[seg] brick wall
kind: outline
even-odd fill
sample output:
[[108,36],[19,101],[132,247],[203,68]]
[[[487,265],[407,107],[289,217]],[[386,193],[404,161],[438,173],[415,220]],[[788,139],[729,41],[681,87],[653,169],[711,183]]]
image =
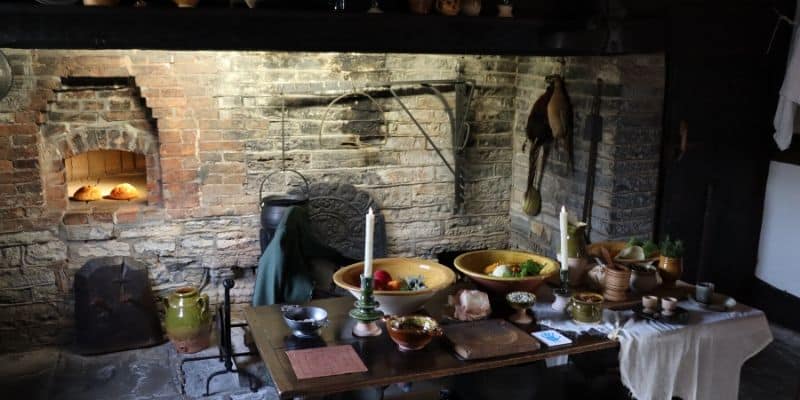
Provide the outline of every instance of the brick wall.
[[[205,291],[217,302],[222,287],[216,276],[235,275],[234,302],[245,303],[251,299],[254,269],[259,255],[258,189],[263,176],[281,166],[281,125],[286,134],[287,167],[299,170],[313,182],[348,182],[373,196],[385,216],[389,255],[432,256],[447,251],[514,246],[550,250],[553,203],[562,187],[579,194],[580,175],[559,178],[549,169],[543,217],[529,221],[519,216],[519,203],[528,161],[520,152],[523,123],[533,99],[543,87],[542,75],[552,72],[553,59],[486,56],[314,53],[8,50],[15,76],[14,89],[0,105],[0,348],[11,351],[21,345],[70,341],[72,333],[72,276],[90,258],[114,255],[130,256],[147,263],[153,287],[160,295],[184,284],[198,284],[207,268],[214,279]],[[578,58],[568,61],[567,82],[583,89],[570,88],[579,111],[589,107],[586,95],[599,72],[618,90],[608,95],[614,111],[603,105],[607,118],[595,216],[607,226],[596,231],[620,233],[627,225],[626,214],[647,213],[647,189],[638,184],[650,175],[630,174],[630,166],[657,166],[658,147],[625,146],[629,143],[657,143],[660,123],[650,109],[660,105],[663,61],[660,57],[622,57],[618,58]],[[345,98],[327,110],[327,104],[336,96],[370,81],[471,78],[479,85],[468,116],[472,141],[467,148],[465,214],[453,215],[453,177],[411,121],[388,95],[375,94],[376,105],[362,97]],[[70,208],[63,187],[63,156],[97,148],[128,149],[147,155],[150,204],[121,206],[114,210]],[[451,161],[450,123],[440,100],[429,92],[410,88],[401,91],[405,103]],[[101,110],[92,110],[95,99],[70,99],[81,91],[65,89],[63,77],[130,78],[131,86],[109,95]],[[646,217],[633,220],[640,232],[648,230],[652,222]],[[453,105],[455,94],[446,90],[444,100]],[[323,134],[319,135],[322,116],[326,116]],[[616,176],[640,175],[638,181]],[[109,137],[91,139],[91,132]]]

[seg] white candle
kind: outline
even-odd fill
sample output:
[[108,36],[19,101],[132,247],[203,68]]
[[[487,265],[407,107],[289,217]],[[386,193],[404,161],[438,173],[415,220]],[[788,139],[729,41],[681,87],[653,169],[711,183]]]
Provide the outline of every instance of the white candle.
[[364,269],[364,276],[369,277],[373,276],[372,266],[373,260],[373,239],[374,225],[375,217],[371,206],[366,217],[365,242]]
[[563,204],[560,213],[560,229],[561,251],[561,269],[565,271],[568,267],[568,249],[567,245],[568,225],[568,214]]

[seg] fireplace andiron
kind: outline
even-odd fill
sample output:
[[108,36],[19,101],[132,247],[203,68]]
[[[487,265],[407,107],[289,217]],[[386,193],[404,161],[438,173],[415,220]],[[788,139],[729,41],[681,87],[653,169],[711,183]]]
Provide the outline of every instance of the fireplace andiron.
[[353,330],[354,335],[360,337],[379,336],[382,332],[381,328],[377,325],[375,321],[379,320],[383,317],[383,313],[376,308],[380,305],[373,297],[373,278],[361,274],[361,296],[355,303],[355,308],[348,313],[352,318],[358,321]]

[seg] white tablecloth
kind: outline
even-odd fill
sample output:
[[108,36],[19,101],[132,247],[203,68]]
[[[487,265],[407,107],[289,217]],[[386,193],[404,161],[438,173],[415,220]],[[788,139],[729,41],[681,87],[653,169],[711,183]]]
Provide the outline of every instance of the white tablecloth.
[[739,304],[727,312],[708,311],[689,301],[683,301],[678,304],[691,312],[688,325],[673,325],[633,318],[632,311],[616,311],[605,310],[603,322],[589,325],[575,323],[563,314],[552,310],[549,303],[537,304],[534,309],[540,324],[565,332],[585,332],[591,329],[606,333],[611,332],[615,325],[615,320],[620,319],[620,370],[622,382],[638,400],[669,400],[674,396],[687,400],[734,400],[738,398],[739,381],[741,368],[746,360],[763,349],[773,338],[763,311]]

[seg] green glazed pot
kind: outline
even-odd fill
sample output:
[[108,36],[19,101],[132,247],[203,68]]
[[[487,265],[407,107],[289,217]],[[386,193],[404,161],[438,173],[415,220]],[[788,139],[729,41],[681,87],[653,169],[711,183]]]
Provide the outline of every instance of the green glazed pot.
[[179,353],[195,353],[210,346],[211,323],[208,295],[200,294],[195,287],[181,287],[164,300],[166,308],[165,321],[165,328],[168,336]]
[[585,292],[584,292],[573,295],[567,309],[574,321],[585,323],[596,323],[602,321],[603,301],[603,296],[597,293]]

